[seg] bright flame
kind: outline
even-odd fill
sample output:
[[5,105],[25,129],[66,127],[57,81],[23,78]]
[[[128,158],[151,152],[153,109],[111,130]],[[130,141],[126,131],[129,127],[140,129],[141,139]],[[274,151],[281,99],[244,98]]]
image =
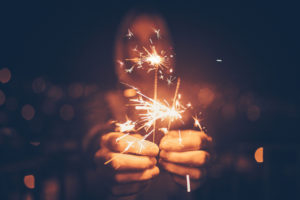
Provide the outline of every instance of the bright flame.
[[134,131],[135,129],[135,122],[131,121],[132,120],[127,119],[127,121],[123,123],[116,123],[116,125],[119,129],[119,131],[123,133],[126,132]]
[[194,126],[199,128],[201,132],[202,130],[203,132],[203,129],[200,123],[200,121],[196,115],[194,118],[193,116],[194,122]]

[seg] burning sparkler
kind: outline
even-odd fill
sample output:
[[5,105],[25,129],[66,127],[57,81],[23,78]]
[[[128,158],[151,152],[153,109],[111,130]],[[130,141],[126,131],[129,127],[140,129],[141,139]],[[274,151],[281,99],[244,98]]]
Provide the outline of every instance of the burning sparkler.
[[[170,66],[170,61],[174,56],[163,50],[157,51],[156,47],[153,43],[153,39],[149,38],[150,45],[149,48],[136,46],[132,50],[136,56],[132,58],[130,58],[124,60],[133,63],[130,68],[126,68],[124,69],[126,73],[132,73],[134,69],[143,69],[147,71],[147,73],[154,71],[154,93],[153,98],[151,98],[142,93],[139,89],[129,84],[122,83],[135,90],[140,97],[129,99],[130,103],[129,106],[133,106],[138,113],[139,117],[137,121],[132,121],[126,117],[126,122],[122,123],[115,123],[118,130],[125,134],[116,139],[117,142],[126,138],[131,132],[135,132],[144,129],[147,133],[142,137],[144,138],[134,141],[126,141],[128,144],[126,148],[120,154],[125,153],[136,142],[139,146],[139,153],[145,148],[144,141],[153,133],[153,143],[155,139],[156,121],[160,120],[161,122],[168,121],[168,128],[164,127],[157,129],[166,134],[170,128],[172,123],[176,121],[181,121],[183,124],[182,118],[182,114],[188,109],[192,107],[191,102],[184,106],[180,103],[181,94],[178,94],[180,83],[180,79],[178,78],[173,100],[171,105],[165,100],[161,101],[157,100],[157,88],[158,76],[159,74],[159,79],[164,80],[165,77],[163,72],[173,73],[173,70]],[[203,129],[197,116],[194,116],[194,126],[199,128],[201,132]],[[166,80],[168,85],[170,86],[176,78],[176,77],[170,75]],[[187,192],[190,192],[190,177],[188,173],[186,176],[187,184]],[[159,29],[153,29],[158,41],[161,37]],[[131,39],[134,35],[129,28],[126,38]],[[182,140],[180,130],[178,131],[179,144],[182,144]],[[111,162],[111,161],[117,157],[114,157],[104,163],[105,165]],[[119,65],[123,68],[124,62],[118,61]]]

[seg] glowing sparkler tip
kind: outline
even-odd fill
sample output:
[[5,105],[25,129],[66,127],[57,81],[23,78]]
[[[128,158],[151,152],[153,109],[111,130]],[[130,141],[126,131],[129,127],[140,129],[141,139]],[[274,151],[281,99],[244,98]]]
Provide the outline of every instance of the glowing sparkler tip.
[[126,37],[128,37],[128,39],[132,39],[130,38],[134,36],[130,29],[128,29],[128,34],[127,32]]
[[199,128],[201,132],[203,130],[202,125],[201,127],[200,121],[197,116],[195,116],[193,117],[194,121],[194,126]]
[[116,123],[116,125],[119,130],[119,131],[125,133],[123,132],[128,132],[135,131],[136,122],[134,122],[128,119],[126,122],[122,123]]

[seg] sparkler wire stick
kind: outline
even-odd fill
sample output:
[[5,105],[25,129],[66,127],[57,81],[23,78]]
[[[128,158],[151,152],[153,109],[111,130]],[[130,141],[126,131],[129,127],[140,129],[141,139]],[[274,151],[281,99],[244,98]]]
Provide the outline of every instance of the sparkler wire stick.
[[191,191],[190,184],[190,178],[189,174],[186,175],[187,187],[187,192],[190,192]]
[[[153,98],[155,102],[157,99],[157,88],[158,72],[158,67],[156,64],[155,70],[154,85],[154,98]],[[155,133],[156,123],[156,119],[153,124],[153,131],[154,129],[153,134],[153,144],[155,141]]]
[[[180,85],[180,78],[178,78],[175,92],[172,104],[172,109],[174,109],[176,104],[176,100],[178,93]],[[169,119],[168,128],[169,131],[171,124],[171,119]]]

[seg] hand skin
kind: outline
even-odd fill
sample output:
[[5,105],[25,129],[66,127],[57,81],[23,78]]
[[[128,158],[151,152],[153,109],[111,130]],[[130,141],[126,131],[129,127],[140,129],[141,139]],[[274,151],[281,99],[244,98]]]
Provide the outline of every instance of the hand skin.
[[[110,175],[110,179],[114,182],[111,189],[113,195],[117,196],[121,196],[132,195],[137,193],[144,189],[149,181],[151,179],[159,174],[159,169],[156,165],[157,162],[155,157],[158,155],[159,149],[157,145],[151,142],[147,141],[143,141],[144,148],[140,149],[140,146],[138,142],[141,139],[141,135],[129,135],[125,136],[125,134],[118,132],[111,132],[106,134],[101,137],[100,145],[100,149],[94,154],[94,159],[98,166],[103,170],[103,166],[110,169],[113,173],[106,173]],[[126,148],[130,142],[133,142],[129,149],[123,152]],[[106,165],[103,164],[110,159],[112,159],[110,163]],[[124,136],[121,140],[116,141],[117,137],[118,138],[122,136]]]
[[159,146],[160,150],[160,158],[159,162],[164,169],[171,173],[175,182],[184,187],[186,187],[186,175],[189,174],[191,186],[191,190],[195,190],[204,182],[206,175],[206,168],[209,163],[211,155],[208,151],[212,146],[212,138],[207,135],[203,132],[191,130],[184,130],[180,131],[181,140],[179,136],[179,130],[175,131],[169,131],[162,139]]

